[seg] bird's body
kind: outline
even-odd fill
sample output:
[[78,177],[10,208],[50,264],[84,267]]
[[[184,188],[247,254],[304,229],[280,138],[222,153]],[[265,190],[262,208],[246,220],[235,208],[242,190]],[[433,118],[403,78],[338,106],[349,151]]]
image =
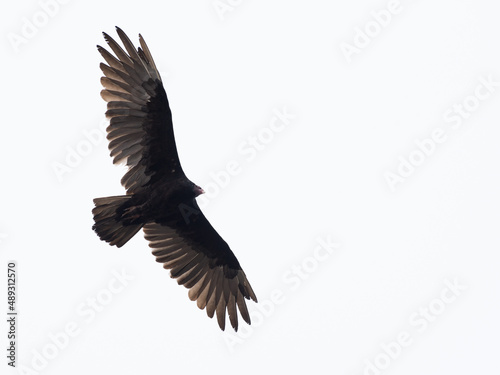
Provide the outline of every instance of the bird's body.
[[133,224],[134,218],[140,222],[146,223],[153,220],[167,220],[172,217],[173,213],[179,210],[179,205],[184,205],[191,204],[192,200],[197,196],[196,192],[192,190],[190,181],[186,179],[180,178],[175,180],[159,181],[147,186],[142,190],[132,195],[131,202],[123,208],[129,210],[125,215],[124,220],[131,220],[126,224]]
[[156,260],[171,270],[171,275],[180,284],[189,288],[189,297],[197,302],[199,308],[205,308],[209,317],[213,317],[216,311],[219,325],[224,330],[226,310],[234,330],[238,329],[237,308],[245,321],[250,324],[250,317],[244,299],[257,299],[238,261],[229,247],[207,220],[196,203],[196,197],[204,191],[186,177],[180,165],[173,132],[172,117],[167,97],[159,74],[148,48],[143,39],[139,36],[141,47],[136,49],[122,30],[116,28],[127,53],[108,35],[103,34],[116,57],[98,45],[98,49],[108,64],[100,64],[105,76],[100,79],[105,88],[100,94],[108,103],[107,117],[111,119],[107,136],[114,163],[124,162],[129,168],[121,181],[127,191],[127,195],[93,199],[96,206],[93,210],[95,223],[93,228],[101,239],[118,247],[124,246],[142,227]]

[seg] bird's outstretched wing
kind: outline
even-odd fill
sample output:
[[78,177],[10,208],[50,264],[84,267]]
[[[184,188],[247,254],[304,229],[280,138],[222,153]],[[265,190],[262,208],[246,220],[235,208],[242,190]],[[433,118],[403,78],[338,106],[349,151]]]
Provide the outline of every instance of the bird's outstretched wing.
[[129,194],[133,194],[149,183],[161,178],[175,178],[183,175],[176,148],[173,130],[171,113],[167,97],[161,79],[150,52],[142,36],[139,34],[140,46],[137,50],[123,31],[117,27],[118,34],[125,48],[126,52],[107,34],[103,33],[105,39],[116,57],[101,46],[96,46],[108,65],[101,63],[100,67],[104,74],[100,81],[105,88],[101,93],[102,98],[108,102],[106,115],[110,120],[110,124],[107,129],[107,137],[110,142],[109,147],[114,164],[124,162],[129,167],[121,182]]
[[226,309],[232,326],[236,331],[238,327],[237,308],[245,321],[250,325],[250,316],[244,299],[252,299],[257,303],[257,299],[239,263],[227,244],[214,229],[202,213],[195,200],[188,205],[180,205],[179,209],[171,217],[160,222],[150,223],[144,226],[145,237],[149,242],[157,262],[163,263],[165,269],[170,269],[171,277],[176,278],[178,283],[189,289],[189,298],[196,301],[200,309],[206,308],[207,315],[212,318],[216,312],[219,326],[224,331]]

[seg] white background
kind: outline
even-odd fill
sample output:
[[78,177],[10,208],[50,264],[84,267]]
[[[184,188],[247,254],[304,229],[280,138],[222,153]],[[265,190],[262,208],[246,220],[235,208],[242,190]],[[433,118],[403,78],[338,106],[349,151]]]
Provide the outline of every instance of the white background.
[[[401,0],[388,20],[388,1],[164,1],[72,1],[47,8],[42,1],[6,2],[1,13],[2,135],[0,139],[1,181],[0,252],[1,311],[7,311],[6,277],[7,260],[16,260],[18,276],[18,364],[25,374],[97,374],[228,373],[406,374],[442,374],[499,373],[500,302],[499,297],[500,155],[500,86],[484,87],[483,81],[500,82],[500,26],[496,2],[483,0]],[[94,45],[104,43],[101,30],[116,36],[114,25],[121,26],[136,44],[138,32],[145,37],[162,74],[172,109],[176,138],[182,164],[189,178],[210,191],[210,201],[203,211],[236,253],[260,301],[248,303],[254,319],[250,328],[241,321],[237,336],[228,325],[225,333],[187,298],[187,290],[176,283],[154,258],[141,232],[121,249],[106,245],[92,232],[92,198],[125,193],[119,182],[125,168],[113,165],[101,129],[106,104],[100,97],[101,58]],[[417,166],[391,188],[386,178],[412,156]],[[276,112],[285,110],[295,117],[279,132],[265,131]],[[261,136],[266,142],[251,161],[243,152],[250,136]],[[239,164],[239,173],[216,187],[214,180],[231,160]],[[441,128],[445,141],[429,146],[427,156],[416,146]],[[18,373],[6,365],[7,324],[1,324],[2,372]],[[339,243],[329,257],[318,250],[318,238]],[[466,108],[459,122],[444,118],[459,106]],[[125,272],[132,280],[115,282],[115,274]],[[359,49],[349,57],[343,51],[347,44]],[[69,323],[76,330],[72,338],[63,333]],[[54,168],[62,164],[70,170],[58,176]],[[88,306],[89,299],[98,298],[98,311]],[[448,284],[458,283],[461,289],[450,291]],[[395,344],[402,334],[408,345]],[[68,156],[79,149],[81,159]],[[274,290],[282,298],[271,302]],[[300,266],[302,279],[292,273]],[[95,136],[93,145],[85,135],[90,133]],[[368,29],[369,42],[360,34]],[[36,31],[25,24],[35,22]]]

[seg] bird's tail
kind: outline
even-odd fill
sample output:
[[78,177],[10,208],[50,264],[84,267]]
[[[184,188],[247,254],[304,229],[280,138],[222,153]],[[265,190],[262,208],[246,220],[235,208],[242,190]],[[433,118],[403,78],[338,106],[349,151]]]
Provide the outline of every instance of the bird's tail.
[[138,223],[126,224],[131,220],[123,221],[123,213],[127,206],[128,200],[133,196],[113,196],[111,197],[97,198],[93,200],[95,204],[95,207],[92,211],[95,223],[92,228],[96,232],[100,239],[118,247],[122,246],[132,238],[142,227],[145,223]]

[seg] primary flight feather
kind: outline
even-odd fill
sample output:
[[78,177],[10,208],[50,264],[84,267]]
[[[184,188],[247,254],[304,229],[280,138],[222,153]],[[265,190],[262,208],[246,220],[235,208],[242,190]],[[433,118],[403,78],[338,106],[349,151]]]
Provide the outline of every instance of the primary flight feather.
[[258,301],[237,259],[227,244],[214,229],[202,213],[194,199],[204,191],[185,176],[178,157],[173,131],[172,118],[168,100],[160,75],[144,39],[139,35],[140,46],[136,49],[125,33],[117,27],[117,32],[125,50],[108,34],[102,33],[113,54],[100,46],[96,46],[108,65],[101,63],[100,67],[104,74],[100,81],[105,89],[100,92],[102,97],[107,103],[106,116],[111,120],[106,132],[113,163],[126,163],[128,170],[121,180],[127,195],[93,199],[96,207],[92,210],[95,222],[93,228],[100,238],[111,245],[124,246],[142,227],[157,262],[163,263],[164,268],[170,269],[171,277],[176,278],[178,283],[189,289],[189,299],[197,301],[198,308],[205,309],[211,319],[216,313],[219,326],[224,331],[227,311],[232,328],[238,329],[238,310],[245,321],[250,325],[250,317],[245,300],[250,299]]

